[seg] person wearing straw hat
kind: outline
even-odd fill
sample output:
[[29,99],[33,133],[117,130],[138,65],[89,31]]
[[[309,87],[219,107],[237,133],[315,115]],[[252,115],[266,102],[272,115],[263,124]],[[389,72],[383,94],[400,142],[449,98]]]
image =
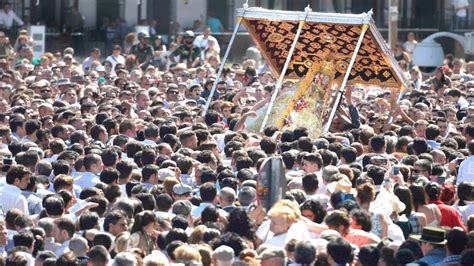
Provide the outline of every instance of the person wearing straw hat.
[[446,256],[442,262],[436,264],[436,266],[449,265],[457,265],[461,264],[461,257],[461,253],[465,250],[468,243],[468,237],[466,233],[462,230],[458,228],[455,228],[448,231],[446,236],[447,242],[445,246],[446,252]]
[[413,239],[421,242],[421,248],[424,256],[419,261],[430,265],[440,263],[446,256],[446,251],[444,247],[447,241],[446,238],[446,234],[445,230],[439,228],[433,227],[424,227],[421,235],[414,235],[410,237]]
[[357,190],[352,187],[352,182],[347,177],[343,177],[343,178],[335,182],[330,183],[327,187],[327,191],[331,194],[337,190],[340,190],[346,193],[351,194],[355,196],[357,195]]

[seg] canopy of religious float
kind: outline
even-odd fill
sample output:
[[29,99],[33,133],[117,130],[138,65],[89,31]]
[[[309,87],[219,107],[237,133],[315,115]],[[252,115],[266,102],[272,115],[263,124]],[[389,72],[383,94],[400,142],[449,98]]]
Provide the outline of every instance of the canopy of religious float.
[[[237,9],[237,16],[243,19],[244,24],[276,77],[280,77],[292,44],[296,37],[300,21],[303,25],[285,75],[286,79],[299,79],[305,76],[315,64],[320,64],[330,54],[334,55],[335,65],[334,81],[341,82],[347,70],[351,70],[347,84],[363,84],[378,85],[384,87],[401,87],[404,82],[403,74],[386,43],[375,26],[371,12],[360,14],[343,14],[285,11],[271,10],[253,7],[245,9]],[[355,48],[363,30],[365,24],[369,27],[363,36],[362,43],[358,51]],[[353,67],[349,69],[350,60],[353,53],[357,54]]]
[[[404,76],[385,41],[376,27],[372,17],[372,11],[360,14],[341,14],[313,12],[308,6],[303,12],[293,11],[267,10],[263,8],[246,6],[236,11],[238,19],[234,34],[243,23],[273,73],[278,79],[275,90],[270,101],[260,112],[256,119],[251,120],[246,127],[251,131],[262,131],[265,126],[272,124],[282,129],[304,126],[308,127],[311,136],[316,137],[328,131],[347,85],[372,85],[388,88],[402,88],[407,84]],[[296,80],[296,84],[290,88],[281,87],[285,79]],[[227,50],[223,60],[229,55]],[[232,37],[228,50],[232,44]]]

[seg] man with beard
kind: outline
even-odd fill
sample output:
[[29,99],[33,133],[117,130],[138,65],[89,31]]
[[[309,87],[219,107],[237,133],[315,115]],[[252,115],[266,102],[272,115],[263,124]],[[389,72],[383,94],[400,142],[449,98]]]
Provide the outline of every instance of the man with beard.
[[183,35],[183,43],[172,53],[170,58],[173,63],[186,63],[188,68],[192,68],[201,65],[201,57],[200,59],[201,52],[200,48],[193,44],[195,36],[193,31],[186,31]]
[[148,44],[149,35],[148,34],[144,32],[139,32],[138,37],[139,43],[136,44],[131,47],[130,53],[136,56],[136,59],[138,63],[142,69],[146,69],[146,68],[151,61],[153,57],[154,52],[152,46]]

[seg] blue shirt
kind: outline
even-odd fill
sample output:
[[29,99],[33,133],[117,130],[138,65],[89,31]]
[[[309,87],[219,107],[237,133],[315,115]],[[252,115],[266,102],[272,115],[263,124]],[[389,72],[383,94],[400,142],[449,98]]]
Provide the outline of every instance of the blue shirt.
[[461,260],[461,255],[450,255],[452,256],[447,256],[443,261],[439,263],[434,265],[435,266],[452,265],[459,265]]
[[429,264],[427,265],[436,264],[441,262],[445,259],[446,255],[446,250],[443,248],[435,248],[427,253],[424,257],[420,259],[420,262],[423,262]]
[[[210,93],[211,91],[206,89],[202,89],[204,90],[201,93],[201,97],[204,99],[208,99],[210,95]],[[213,98],[215,100],[217,100],[220,96],[220,94],[217,89],[214,91]]]
[[214,17],[207,19],[207,24],[210,28],[211,32],[215,33],[219,33],[221,32],[221,28],[222,24],[220,20],[217,18],[212,18]]
[[429,146],[433,149],[440,149],[441,145],[440,143],[439,143],[434,140],[428,140],[426,141]]

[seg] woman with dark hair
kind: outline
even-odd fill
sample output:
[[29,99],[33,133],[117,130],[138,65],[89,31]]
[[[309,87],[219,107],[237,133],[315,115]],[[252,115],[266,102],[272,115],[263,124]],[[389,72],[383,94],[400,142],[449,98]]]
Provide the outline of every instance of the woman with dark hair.
[[356,208],[350,212],[351,222],[350,229],[347,235],[343,237],[352,244],[357,245],[355,246],[361,247],[370,244],[375,244],[379,243],[381,239],[378,236],[371,232],[372,228],[371,213],[363,209]]
[[201,220],[202,224],[205,224],[209,222],[214,223],[218,222],[219,217],[219,213],[217,208],[213,205],[210,205],[203,209],[201,216]]
[[370,208],[371,203],[375,200],[375,196],[376,190],[374,185],[367,183],[357,186],[357,195],[356,199],[361,208],[371,213],[372,228],[371,232],[381,238],[388,236],[388,221],[386,216],[378,210],[374,211],[373,208]]
[[62,190],[57,193],[62,197],[63,201],[64,199],[65,207],[65,213],[69,213],[69,209],[77,202],[77,200],[74,195],[70,192],[66,190]]
[[[451,79],[444,73],[445,69],[446,66],[439,66],[435,71],[435,76],[428,81],[429,84],[431,84],[431,88],[435,91],[437,92],[441,92],[444,90],[439,90],[445,86],[451,86]],[[439,95],[442,96],[444,95]]]
[[415,212],[419,212],[424,214],[426,218],[426,225],[429,226],[435,226],[435,227],[439,226],[441,219],[441,213],[438,207],[434,204],[427,204],[426,196],[424,190],[422,186],[417,184],[413,184],[408,188],[411,192],[412,196],[413,207]]
[[255,246],[255,234],[252,222],[248,214],[244,208],[235,208],[229,213],[228,220],[227,232],[233,232],[244,238],[244,241],[251,247]]
[[409,188],[403,186],[399,186],[394,190],[394,194],[398,197],[400,201],[404,203],[406,207],[403,211],[399,213],[400,219],[398,220],[403,220],[404,218],[408,219],[408,220],[411,225],[411,232],[409,233],[416,234],[421,234],[422,228],[427,225],[427,221],[425,214],[418,212],[414,211],[413,200],[413,196]]
[[407,62],[411,62],[410,57],[408,53],[404,51],[402,43],[396,43],[395,47],[394,48],[394,57],[398,63],[403,62],[401,61]]
[[156,249],[155,245],[157,236],[160,233],[156,231],[157,219],[153,212],[149,211],[144,211],[135,215],[133,225],[131,229],[131,233],[129,245],[129,248],[138,248],[146,252],[147,255],[151,254],[152,250]]
[[35,258],[39,252],[44,250],[44,246],[45,242],[44,240],[46,236],[45,233],[44,229],[40,227],[34,227],[36,228],[31,228],[31,231],[35,239],[33,247],[34,248],[32,254]]
[[428,201],[430,204],[434,204],[440,209],[441,217],[440,226],[447,226],[451,228],[456,227],[460,227],[466,230],[464,223],[462,221],[461,216],[457,210],[453,207],[446,204],[440,200],[441,188],[439,184],[434,182],[429,182],[424,188],[425,191],[428,197]]
[[309,199],[305,201],[300,205],[301,214],[312,221],[318,223],[322,223],[327,213],[323,206],[320,202],[315,199]]
[[[201,93],[201,97],[205,98],[206,99],[209,97],[212,86],[215,81],[214,79],[209,79],[204,83],[203,87],[203,91]],[[213,99],[216,100],[220,97],[220,93],[217,90],[214,92]]]

